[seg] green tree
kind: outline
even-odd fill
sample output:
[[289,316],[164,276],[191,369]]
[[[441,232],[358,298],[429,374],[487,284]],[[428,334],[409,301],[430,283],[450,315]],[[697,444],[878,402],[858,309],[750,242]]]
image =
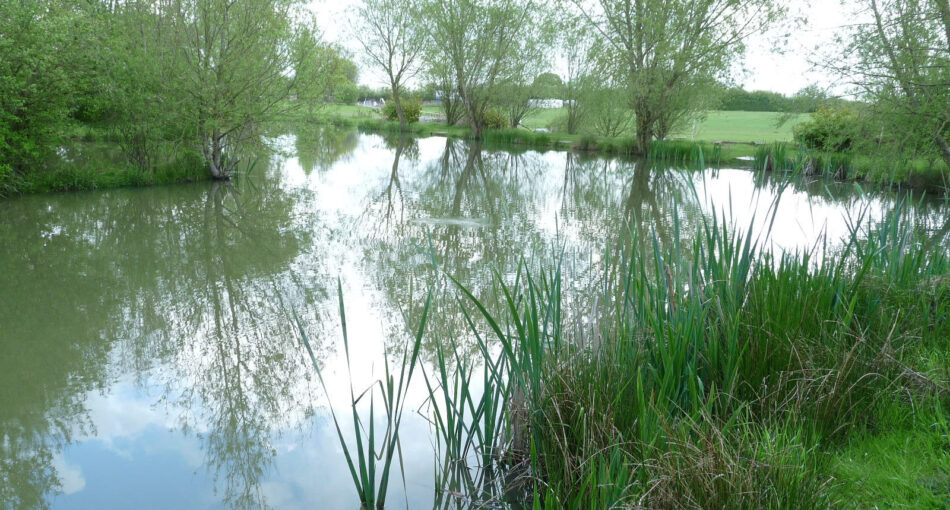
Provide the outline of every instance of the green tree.
[[592,83],[590,79],[583,87],[583,94],[580,98],[583,107],[590,117],[589,128],[595,134],[608,137],[618,137],[628,133],[633,124],[633,115],[625,99],[627,93],[622,87],[610,83],[603,85]]
[[484,126],[484,115],[490,105],[497,85],[507,82],[523,83],[523,73],[544,59],[541,50],[542,10],[532,0],[429,0],[424,7],[431,49],[427,56],[430,66],[437,70],[435,74],[444,78],[444,84],[451,84],[458,99],[464,108],[472,134],[476,139],[480,139]]
[[297,69],[301,61],[306,60],[314,49],[292,44],[301,35],[311,34],[308,20],[297,8],[302,3],[298,0],[183,0],[168,3],[166,8],[171,9],[175,19],[176,57],[181,59],[182,79],[177,83],[183,88],[173,91],[188,97],[193,104],[200,147],[214,179],[228,179],[238,161],[238,147],[255,134],[255,128],[261,123],[276,118],[290,106],[288,100],[296,88],[296,75],[287,76],[287,70]]
[[636,131],[638,149],[645,154],[652,139],[664,137],[681,121],[701,107],[696,103],[726,77],[738,57],[744,52],[744,37],[764,30],[785,11],[773,0],[571,0],[578,16],[600,35],[606,45],[602,56],[606,65],[604,72],[614,76],[626,87],[628,103],[635,113]]
[[552,98],[562,99],[563,90],[564,84],[560,76],[551,72],[544,72],[535,77],[532,86],[534,92],[537,96],[536,97],[545,99]]
[[0,195],[16,190],[15,182],[19,174],[41,165],[55,150],[71,109],[73,72],[77,46],[72,42],[84,35],[77,32],[81,14],[71,3],[52,0],[19,0],[0,2]]
[[349,104],[357,101],[361,93],[356,84],[358,69],[356,65],[339,46],[323,42],[319,34],[313,27],[305,26],[295,42],[299,56],[295,58],[295,99],[308,108],[308,113],[312,115],[315,109],[329,102]]
[[432,58],[428,64],[426,73],[429,80],[432,85],[433,92],[439,101],[447,124],[451,126],[459,123],[463,117],[464,111],[462,103],[458,95],[454,71],[449,64],[436,58]]
[[592,76],[597,74],[598,66],[596,56],[600,54],[600,44],[595,34],[588,30],[583,21],[575,17],[566,16],[558,22],[558,31],[560,35],[557,46],[561,59],[565,64],[565,80],[562,85],[560,97],[565,101],[566,118],[564,127],[568,133],[573,134],[578,132],[588,116],[590,109],[583,105],[582,96],[589,92],[584,89],[593,82]]
[[407,81],[412,79],[419,71],[427,39],[419,21],[418,5],[415,1],[389,0],[363,0],[352,16],[352,34],[359,43],[366,61],[372,66],[383,72],[387,77],[397,117],[403,130],[408,125],[400,93]]
[[950,166],[950,63],[950,3],[946,0],[870,0],[866,5],[869,22],[852,26],[845,42],[844,53],[849,58],[841,59],[839,55],[826,65],[857,82],[859,93],[872,103],[872,110],[883,129],[879,139],[896,143],[899,149],[918,151],[940,157]]
[[530,113],[537,110],[535,103],[532,99],[538,96],[537,90],[533,85],[511,79],[495,85],[491,103],[505,116],[507,126],[513,128],[518,127],[523,119]]

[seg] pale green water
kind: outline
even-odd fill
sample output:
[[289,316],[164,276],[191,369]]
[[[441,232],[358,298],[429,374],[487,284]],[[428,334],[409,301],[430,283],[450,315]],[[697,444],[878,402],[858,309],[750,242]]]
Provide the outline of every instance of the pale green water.
[[[578,158],[574,155],[472,151],[466,144],[438,138],[402,141],[337,132],[278,139],[281,154],[231,185],[205,183],[150,189],[35,196],[0,201],[0,507],[52,508],[356,508],[350,481],[326,409],[327,402],[308,367],[290,316],[299,312],[329,373],[334,404],[345,405],[335,290],[337,276],[342,280],[355,356],[357,386],[365,387],[381,370],[382,347],[397,344],[411,287],[417,295],[436,275],[433,261],[490,300],[491,269],[510,275],[522,257],[565,251],[566,272],[581,309],[585,291],[597,281],[604,251],[622,245],[630,227],[655,231],[662,240],[671,239],[674,213],[687,235],[718,204],[744,226],[751,210],[762,214],[775,197],[773,184],[756,185],[752,172],[739,170],[693,172],[653,171],[638,163]],[[894,196],[821,181],[795,184],[782,195],[771,239],[782,248],[809,247],[823,230],[834,239],[847,233],[848,216],[867,208],[876,215],[893,203]],[[433,454],[426,422],[416,413],[405,421],[403,434],[409,506],[431,507]],[[910,210],[925,231],[947,233],[950,212],[942,202],[927,201]],[[462,318],[446,306],[430,324],[429,341],[461,333]],[[391,507],[405,507],[401,484],[395,483]],[[423,403],[417,391],[413,410]]]

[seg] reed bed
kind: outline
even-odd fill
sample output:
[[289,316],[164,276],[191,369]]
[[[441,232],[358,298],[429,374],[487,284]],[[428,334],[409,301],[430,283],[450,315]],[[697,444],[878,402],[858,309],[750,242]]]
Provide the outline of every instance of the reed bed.
[[652,142],[646,158],[651,160],[675,165],[704,167],[711,166],[719,166],[722,160],[722,146],[718,144],[690,142],[686,141],[675,141],[657,140]]
[[607,272],[600,310],[585,333],[564,327],[560,268],[535,277],[524,267],[512,282],[497,281],[505,306],[494,311],[459,284],[471,330],[480,345],[483,364],[464,361],[450,346],[440,359],[436,388],[452,388],[453,397],[440,400],[436,431],[443,448],[439,479],[454,481],[442,493],[456,495],[456,507],[471,507],[475,502],[538,508],[823,508],[841,506],[852,489],[836,479],[832,453],[857,435],[878,433],[894,423],[887,416],[943,416],[921,411],[947,405],[947,369],[935,370],[927,360],[950,347],[950,267],[946,251],[920,244],[898,210],[881,219],[856,218],[851,236],[837,249],[823,242],[807,253],[776,253],[714,218],[705,223],[690,242],[662,246],[653,234],[634,232],[631,247]]
[[[869,438],[910,430],[950,450],[946,410],[950,403],[950,262],[945,238],[923,242],[899,207],[880,218],[854,217],[850,235],[839,244],[823,238],[810,250],[792,253],[772,251],[765,235],[755,239],[723,218],[706,219],[694,232],[682,232],[675,223],[673,241],[666,245],[652,232],[632,232],[626,250],[608,261],[595,304],[584,317],[567,316],[560,263],[540,272],[523,263],[515,275],[495,277],[499,301],[490,305],[448,274],[476,347],[474,358],[452,338],[437,338],[435,363],[421,370],[430,399],[425,414],[431,422],[436,445],[435,498],[437,508],[696,508],[828,508],[846,506],[866,489],[843,471],[836,455]],[[372,444],[349,444],[340,436],[362,505],[383,507],[385,484],[370,475]],[[386,470],[398,446],[399,394],[386,385],[389,440],[383,448]],[[418,361],[417,347],[404,357],[401,373],[411,376]],[[938,503],[950,497],[947,486],[923,494]],[[891,496],[899,502],[912,480]],[[353,396],[353,421],[360,422]],[[422,327],[418,328],[414,345],[421,343]]]

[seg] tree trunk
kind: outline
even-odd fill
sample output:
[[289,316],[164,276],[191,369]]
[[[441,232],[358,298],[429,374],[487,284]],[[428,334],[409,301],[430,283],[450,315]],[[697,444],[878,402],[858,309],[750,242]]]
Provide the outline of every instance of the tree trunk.
[[214,131],[209,140],[204,145],[203,150],[205,158],[208,163],[213,180],[230,180],[230,173],[224,161],[223,140],[223,136]]
[[653,137],[653,123],[649,120],[650,116],[648,112],[643,109],[639,109],[635,111],[636,119],[636,133],[637,149],[640,154],[646,156],[649,150]]
[[402,106],[398,88],[397,84],[393,81],[391,85],[393,100],[400,126],[404,132],[407,128],[407,123],[404,111]]
[[477,140],[481,140],[482,136],[482,119],[480,119],[476,109],[469,97],[463,95],[462,99],[466,109],[469,119],[469,123],[473,139]]
[[948,167],[950,167],[950,145],[947,141],[941,134],[938,133],[934,135],[935,141],[940,149],[944,160]]

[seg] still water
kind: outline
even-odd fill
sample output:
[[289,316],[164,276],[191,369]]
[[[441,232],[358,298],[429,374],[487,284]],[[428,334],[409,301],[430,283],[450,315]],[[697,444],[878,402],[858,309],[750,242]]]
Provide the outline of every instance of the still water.
[[[346,406],[350,379],[359,392],[382,374],[383,352],[404,342],[405,321],[440,274],[451,274],[490,302],[493,274],[512,275],[522,260],[546,262],[562,253],[566,276],[583,309],[584,290],[595,287],[607,254],[628,242],[631,229],[648,232],[665,242],[678,234],[690,238],[704,217],[723,215],[738,227],[763,231],[769,207],[778,204],[768,243],[782,250],[811,250],[822,234],[838,240],[862,212],[877,215],[890,208],[900,196],[822,180],[791,182],[778,197],[780,185],[740,169],[685,171],[651,168],[641,162],[580,157],[575,154],[491,151],[442,138],[399,139],[334,130],[282,136],[273,141],[275,151],[233,182],[32,196],[0,201],[0,508],[357,508],[327,405]],[[414,388],[402,431],[407,491],[393,482],[390,507],[432,507],[434,454],[421,388]],[[430,361],[439,339],[464,336],[461,315],[447,304],[438,306],[428,328],[423,358]],[[946,234],[950,212],[944,202],[924,199],[908,209],[924,231]],[[299,315],[328,377],[329,398],[323,392],[302,347],[293,314]],[[342,359],[337,280],[342,284],[354,363],[351,375]]]

